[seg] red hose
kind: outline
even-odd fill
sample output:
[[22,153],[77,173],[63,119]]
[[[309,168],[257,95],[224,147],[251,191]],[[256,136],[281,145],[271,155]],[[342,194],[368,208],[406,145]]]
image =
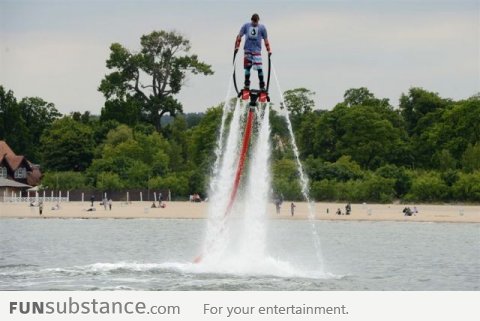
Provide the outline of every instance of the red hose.
[[[246,126],[245,128],[239,162],[238,162],[236,174],[233,187],[228,205],[225,212],[224,217],[228,215],[234,203],[237,194],[240,181],[245,161],[248,151],[252,129],[254,114],[253,109],[250,109],[247,118]],[[199,263],[203,258],[203,253],[194,259],[193,263]]]
[[228,215],[234,203],[238,190],[239,184],[243,169],[245,160],[248,152],[249,144],[251,135],[254,113],[254,112],[251,108],[248,113],[247,121],[243,138],[242,148],[241,150],[239,162],[237,166],[237,169],[233,187],[230,197],[230,200],[226,209],[224,216]]

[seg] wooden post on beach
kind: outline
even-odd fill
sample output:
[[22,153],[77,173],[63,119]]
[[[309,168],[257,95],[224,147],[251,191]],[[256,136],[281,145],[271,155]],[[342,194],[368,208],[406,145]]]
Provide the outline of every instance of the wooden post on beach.
[[27,201],[30,205],[30,191],[27,190]]
[[143,202],[143,196],[141,191],[140,194],[140,201]]
[[82,191],[81,196],[81,201],[83,204],[84,200],[84,194]]
[[52,202],[54,197],[54,192],[52,189],[51,193],[51,197],[50,201]]
[[171,192],[169,188],[168,193],[168,200],[171,201]]
[[67,202],[69,202],[69,191],[67,191]]
[[61,191],[59,191],[58,202],[61,202],[61,198],[62,200],[61,195],[62,195]]
[[45,202],[45,193],[46,193],[44,189],[43,191],[43,202]]
[[156,192],[153,192],[155,204],[157,201],[157,199]]
[[127,204],[129,203],[129,191],[126,192]]

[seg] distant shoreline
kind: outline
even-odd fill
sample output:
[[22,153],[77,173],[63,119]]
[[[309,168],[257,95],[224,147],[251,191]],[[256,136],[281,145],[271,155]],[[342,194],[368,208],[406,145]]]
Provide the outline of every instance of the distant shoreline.
[[[103,206],[96,202],[94,212],[85,211],[90,207],[90,202],[68,202],[60,204],[60,210],[51,210],[55,203],[45,203],[42,216],[39,216],[39,207],[31,207],[26,203],[0,203],[0,218],[46,218],[69,219],[129,219],[144,218],[167,219],[206,219],[208,215],[208,203],[174,202],[166,202],[166,208],[151,208],[152,202],[135,202],[128,204],[120,202],[113,202],[112,210],[105,210]],[[338,208],[345,214],[345,203],[321,203],[315,203],[315,220],[342,221],[387,221],[410,222],[437,222],[460,223],[480,223],[480,205],[442,205],[420,204],[352,204],[352,215],[335,215]],[[307,220],[309,215],[307,203],[303,202],[295,202],[295,214],[292,218],[290,211],[290,202],[284,202],[281,207],[280,214],[276,214],[275,206],[269,203],[267,211],[269,219]],[[418,210],[418,214],[414,216],[404,216],[402,212],[403,208],[408,207],[413,209],[414,205]],[[243,216],[241,208],[237,213],[232,214],[232,219]]]

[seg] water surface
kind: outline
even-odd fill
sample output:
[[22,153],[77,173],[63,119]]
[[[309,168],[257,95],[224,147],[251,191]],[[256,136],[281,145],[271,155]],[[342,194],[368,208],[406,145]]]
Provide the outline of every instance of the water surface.
[[121,289],[144,290],[480,290],[480,224],[393,222],[333,222],[319,221],[315,223],[321,240],[325,270],[321,271],[316,257],[309,223],[305,221],[274,220],[267,224],[266,258],[252,262],[243,260],[233,253],[223,262],[214,265],[190,263],[199,252],[205,228],[205,220],[185,220],[137,219],[133,220],[95,219],[1,219],[0,224],[0,290],[110,290]]

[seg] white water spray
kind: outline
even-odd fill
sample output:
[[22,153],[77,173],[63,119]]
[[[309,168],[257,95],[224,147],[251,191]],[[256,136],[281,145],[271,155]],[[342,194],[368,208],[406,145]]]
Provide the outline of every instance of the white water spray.
[[212,171],[211,179],[209,187],[209,192],[210,192],[216,189],[219,167],[223,150],[223,146],[225,126],[226,120],[228,115],[228,111],[230,106],[230,97],[232,88],[233,78],[229,76],[229,83],[225,100],[223,105],[221,123],[218,138],[216,143],[215,152],[215,160],[214,165]]
[[240,139],[240,131],[245,109],[238,98],[237,100],[232,119],[230,123],[230,128],[223,154],[220,161],[220,165],[217,171],[217,175],[213,179],[214,183],[211,186],[209,197],[208,219],[204,253],[207,257],[218,257],[223,251],[227,243],[225,237],[229,234],[224,231],[226,227],[224,223],[224,216],[228,201],[232,188],[235,174],[237,154],[238,154]]
[[302,163],[301,164],[299,152],[294,135],[288,109],[285,103],[282,90],[279,83],[275,68],[274,68],[272,64],[272,69],[273,73],[277,86],[281,101],[284,107],[285,111],[285,117],[287,121],[287,125],[292,145],[298,172],[301,184],[301,189],[302,195],[308,204],[308,211],[309,209],[308,217],[311,227],[313,240],[320,269],[322,271],[324,270],[323,257],[321,248],[321,244],[319,235],[315,226],[315,214],[314,203],[310,200],[309,193],[309,181],[307,176],[305,175]]
[[249,260],[262,260],[265,258],[266,234],[266,223],[269,194],[271,179],[269,163],[271,153],[270,140],[270,125],[269,121],[270,103],[266,103],[262,119],[257,109],[256,113],[259,126],[258,134],[254,147],[251,152],[251,160],[248,172],[247,185],[245,197],[244,216],[244,230],[243,245],[241,251],[241,255]]
[[[244,173],[236,202],[227,216],[226,211],[232,192],[239,155],[245,117],[249,107],[242,101],[237,99],[235,108],[227,135],[225,132],[228,102],[224,104],[221,127],[215,151],[216,160],[213,166],[209,195],[208,220],[204,248],[198,268],[203,271],[224,271],[250,274],[267,273],[281,274],[288,270],[296,270],[287,262],[283,262],[269,256],[266,249],[267,241],[267,213],[271,183],[270,164],[271,149],[270,142],[270,103],[262,104],[255,107],[255,128],[252,139],[252,144],[246,164],[246,169]],[[314,209],[309,197],[308,180],[299,159],[299,154],[288,113],[286,119],[295,155],[302,187],[302,193],[309,206],[309,219],[316,251],[316,256],[320,266],[323,262],[321,252],[320,241],[314,222]],[[283,98],[276,74],[272,68],[275,77],[282,102]],[[323,274],[323,265],[320,269],[316,267],[315,275]],[[228,136],[224,143],[224,135]]]

